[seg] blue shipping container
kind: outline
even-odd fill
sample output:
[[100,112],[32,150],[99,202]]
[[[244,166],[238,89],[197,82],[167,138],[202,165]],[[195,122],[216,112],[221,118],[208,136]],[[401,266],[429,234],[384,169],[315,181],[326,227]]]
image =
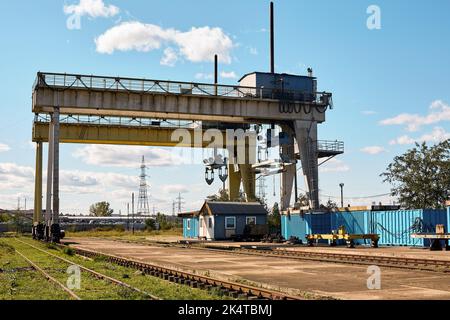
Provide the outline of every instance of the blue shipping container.
[[[421,210],[379,211],[337,212],[326,214],[313,214],[282,216],[282,235],[288,240],[292,235],[304,240],[307,234],[328,234],[344,225],[348,233],[353,234],[362,234],[375,233],[380,235],[379,245],[406,246],[429,246],[429,240],[417,239],[411,238],[411,234],[418,232],[434,232],[437,224],[444,224],[448,233],[450,229],[450,207],[445,210]],[[363,244],[363,239],[357,242]]]
[[189,218],[183,218],[183,237],[187,239],[194,239],[198,238],[199,234],[199,222],[198,217],[191,217]]
[[282,224],[282,235],[286,240],[293,236],[305,241],[306,235],[311,234],[327,234],[331,232],[331,214],[327,213],[322,213],[318,214],[303,214],[305,215],[296,214],[284,215],[281,220]]
[[376,233],[380,234],[380,245],[422,246],[429,246],[429,240],[411,238],[411,234],[419,232],[427,232],[434,233],[436,229],[436,224],[443,224],[448,227],[448,223],[445,210],[421,210],[405,210],[397,211],[375,212],[371,212],[370,220],[369,222]]

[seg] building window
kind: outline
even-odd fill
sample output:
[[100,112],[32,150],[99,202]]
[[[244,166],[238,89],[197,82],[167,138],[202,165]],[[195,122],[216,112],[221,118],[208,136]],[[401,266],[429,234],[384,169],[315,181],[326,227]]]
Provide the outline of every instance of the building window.
[[232,230],[236,229],[236,218],[234,217],[226,217],[225,220],[225,226],[227,230]]
[[213,221],[211,217],[209,217],[208,220],[208,228],[211,229],[213,228]]
[[190,230],[191,228],[191,219],[187,219],[187,230]]
[[246,217],[246,225],[256,225],[256,217]]

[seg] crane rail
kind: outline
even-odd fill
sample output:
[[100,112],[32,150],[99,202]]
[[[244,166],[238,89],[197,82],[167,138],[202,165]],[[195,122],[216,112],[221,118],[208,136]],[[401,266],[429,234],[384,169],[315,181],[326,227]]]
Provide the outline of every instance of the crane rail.
[[[116,285],[127,288],[127,289],[131,290],[148,297],[151,300],[162,300],[156,296],[146,292],[140,289],[121,281],[106,275],[83,266],[79,264],[69,260],[56,255],[40,248],[31,244],[20,240],[15,237],[15,240],[30,247],[66,263],[77,266],[82,270],[91,274],[98,279],[106,280]],[[56,279],[52,278],[52,280],[56,281],[60,286],[66,289],[75,295],[76,297],[75,293],[61,284]],[[17,252],[26,259],[22,254]],[[41,268],[39,271],[44,272]],[[46,277],[50,277],[48,274]]]
[[234,282],[216,279],[211,277],[178,270],[173,268],[146,263],[132,259],[108,254],[102,252],[79,248],[75,247],[71,247],[77,254],[83,256],[91,258],[100,257],[112,263],[139,270],[149,275],[158,277],[168,281],[186,285],[196,288],[210,290],[215,288],[232,297],[251,300],[304,300],[300,297],[290,295],[273,290],[264,288],[259,288],[252,286]]
[[[319,252],[299,250],[291,250],[284,248],[273,248],[268,250],[248,248],[239,248],[235,247],[231,248],[223,247],[224,248],[193,244],[184,244],[149,242],[147,239],[146,243],[138,242],[140,243],[155,246],[176,247],[181,248],[212,251],[230,254],[251,255],[288,259],[316,261],[320,262],[359,265],[377,265],[381,267],[415,270],[443,273],[450,273],[450,261],[446,260],[428,259],[401,257],[396,257],[376,255],[350,254],[331,252]],[[117,240],[115,241],[133,243],[133,240]]]
[[40,267],[37,264],[27,257],[22,253],[16,249],[15,248],[15,252],[18,254],[26,261],[32,266],[32,268],[40,272],[48,281],[52,282],[58,286],[60,287],[74,299],[77,300],[81,300],[81,298],[72,291],[72,290],[65,286],[60,282],[56,279],[50,275],[44,270]]

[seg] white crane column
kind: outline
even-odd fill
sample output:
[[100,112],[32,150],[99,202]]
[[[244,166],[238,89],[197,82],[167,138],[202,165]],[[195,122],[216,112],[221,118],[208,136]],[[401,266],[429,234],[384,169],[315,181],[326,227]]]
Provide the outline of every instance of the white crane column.
[[305,180],[306,189],[308,193],[307,195],[310,202],[310,207],[313,211],[319,209],[319,196],[318,173],[318,165],[317,140],[318,142],[317,128],[318,124],[314,121],[294,121],[294,127],[299,150],[303,173]]

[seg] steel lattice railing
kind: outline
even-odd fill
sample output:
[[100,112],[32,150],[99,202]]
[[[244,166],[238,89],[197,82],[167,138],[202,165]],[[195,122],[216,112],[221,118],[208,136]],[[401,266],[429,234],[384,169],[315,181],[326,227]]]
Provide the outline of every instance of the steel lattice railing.
[[41,87],[46,87],[63,90],[74,88],[93,90],[105,90],[122,91],[134,93],[155,93],[179,95],[192,95],[215,96],[230,98],[263,99],[286,100],[305,102],[322,106],[330,106],[332,94],[325,92],[319,92],[315,93],[289,90],[283,90],[260,87],[252,87],[198,83],[155,80],[117,77],[110,77],[87,75],[52,73],[43,73],[39,72],[33,87],[34,90]]

